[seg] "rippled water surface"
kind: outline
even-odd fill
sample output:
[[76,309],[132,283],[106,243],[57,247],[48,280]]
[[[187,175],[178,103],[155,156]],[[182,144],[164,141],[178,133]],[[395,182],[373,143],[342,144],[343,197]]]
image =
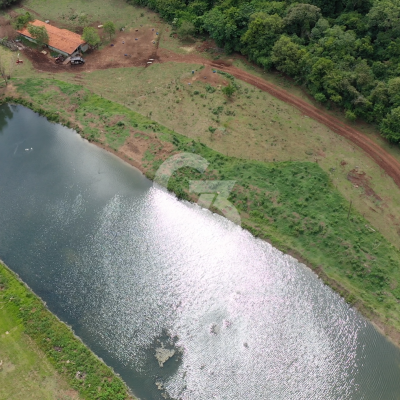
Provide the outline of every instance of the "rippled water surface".
[[[156,188],[137,171],[106,152],[86,142],[71,130],[52,124],[23,107],[1,106],[0,114],[0,257],[32,287],[58,316],[70,324],[88,345],[119,372],[137,396],[145,400],[169,398],[191,400],[233,399],[254,400],[350,399],[379,400],[400,399],[400,352],[304,266],[224,219],[196,206],[181,202]],[[155,356],[156,348],[175,349],[175,354],[161,369]]]

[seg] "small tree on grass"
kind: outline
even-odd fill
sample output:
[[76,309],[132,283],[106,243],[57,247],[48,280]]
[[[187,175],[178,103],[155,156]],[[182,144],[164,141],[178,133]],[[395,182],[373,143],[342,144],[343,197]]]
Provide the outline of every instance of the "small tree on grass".
[[116,30],[115,27],[114,23],[110,21],[108,21],[104,23],[103,28],[104,32],[105,32],[109,35],[110,41],[113,35],[114,35]]
[[177,30],[178,36],[183,39],[186,39],[195,34],[196,30],[196,29],[193,23],[189,21],[184,20],[181,24],[179,28]]
[[82,39],[93,48],[96,48],[100,43],[100,38],[95,28],[91,27],[84,27],[83,32]]
[[46,27],[42,26],[40,26],[28,25],[28,31],[30,34],[36,41],[39,46],[42,46],[49,43],[49,38],[48,33]]
[[3,79],[6,86],[7,86],[9,77],[6,71],[6,67],[4,58],[2,55],[0,58],[0,75],[2,79]]
[[13,73],[17,58],[15,54],[14,52],[9,59],[9,66],[8,71],[6,67],[7,63],[7,59],[4,55],[0,55],[0,75],[2,79],[3,79],[6,86],[8,85],[8,81],[10,80]]
[[231,98],[235,91],[236,91],[236,87],[231,84],[233,83],[228,83],[230,84],[222,89],[223,94],[224,94],[229,98]]

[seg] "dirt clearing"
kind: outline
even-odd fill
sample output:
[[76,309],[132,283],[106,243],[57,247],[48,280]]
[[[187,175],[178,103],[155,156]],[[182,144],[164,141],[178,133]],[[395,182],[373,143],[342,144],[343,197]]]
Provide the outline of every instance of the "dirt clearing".
[[192,84],[196,82],[201,82],[205,84],[209,84],[209,85],[218,87],[221,86],[226,86],[228,83],[227,79],[224,79],[221,75],[217,73],[217,70],[209,65],[205,65],[205,67],[199,70],[192,70],[192,74],[191,77],[182,80],[183,82],[188,84]]
[[29,48],[24,48],[24,53],[32,63],[36,70],[51,72],[72,72],[72,73],[102,69],[136,67],[141,66],[146,67],[158,61],[157,50],[158,37],[156,28],[148,27],[139,27],[118,33],[110,44],[99,50],[94,51],[84,55],[86,63],[82,65],[69,65],[55,64],[54,59],[49,54],[45,55],[36,50]]

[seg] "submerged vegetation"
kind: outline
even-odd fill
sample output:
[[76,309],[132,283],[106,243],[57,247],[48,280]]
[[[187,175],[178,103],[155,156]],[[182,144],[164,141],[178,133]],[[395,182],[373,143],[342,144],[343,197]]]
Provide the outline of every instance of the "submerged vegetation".
[[207,33],[228,52],[239,51],[266,69],[276,68],[305,85],[318,102],[341,105],[350,121],[360,117],[368,121],[380,124],[382,135],[393,142],[400,143],[400,127],[398,123],[400,111],[399,87],[400,35],[400,0],[305,0],[301,2],[290,0],[280,1],[262,0],[222,0],[218,1],[198,0],[126,0],[132,4],[147,6],[178,27],[192,24],[198,33]]
[[57,96],[69,95],[62,100],[74,108],[70,126],[78,128],[84,137],[108,145],[117,151],[133,133],[147,139],[157,137],[159,145],[151,145],[151,139],[143,157],[141,167],[149,178],[153,178],[155,173],[165,158],[177,152],[187,152],[202,155],[210,164],[204,175],[186,167],[175,173],[169,182],[169,189],[183,199],[197,200],[189,192],[189,179],[216,180],[232,180],[237,181],[229,198],[240,213],[244,227],[256,236],[270,241],[281,250],[301,255],[302,259],[321,273],[328,282],[345,297],[347,301],[358,306],[366,315],[395,328],[400,331],[400,288],[397,283],[400,279],[400,252],[383,237],[364,217],[354,210],[333,185],[328,175],[314,162],[289,162],[271,163],[239,159],[222,155],[199,142],[178,134],[147,118],[123,106],[100,97],[79,86],[55,80],[29,80],[18,82],[18,91],[29,100],[15,100],[45,114],[58,115],[52,107],[57,107],[54,97],[48,102],[50,92]]
[[65,324],[58,320],[46,307],[41,300],[28,289],[13,273],[0,263],[0,303],[7,313],[23,327],[23,331],[31,338],[40,350],[44,352],[47,358],[57,371],[65,378],[69,385],[79,393],[80,398],[87,399],[119,400],[132,399],[123,381],[82,343]]

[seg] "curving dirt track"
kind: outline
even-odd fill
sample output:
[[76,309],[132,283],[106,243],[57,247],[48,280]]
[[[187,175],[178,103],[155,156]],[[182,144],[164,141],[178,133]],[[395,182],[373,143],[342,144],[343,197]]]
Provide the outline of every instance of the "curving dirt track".
[[269,93],[275,97],[295,107],[305,115],[323,124],[333,131],[349,140],[365,151],[394,181],[399,188],[400,186],[400,162],[372,140],[362,133],[346,125],[339,120],[306,102],[292,95],[283,89],[245,72],[235,67],[213,64],[212,66],[217,67],[222,70],[229,73],[237,78],[255,86],[260,89]]
[[400,162],[368,137],[364,134],[346,125],[341,121],[319,109],[271,83],[267,82],[261,78],[256,77],[236,67],[224,62],[208,60],[195,56],[182,56],[169,53],[165,53],[159,57],[159,62],[183,62],[198,63],[211,66],[220,70],[228,73],[238,79],[246,82],[254,86],[295,107],[305,115],[328,127],[330,129],[341,136],[349,140],[367,153],[394,181],[400,189]]

